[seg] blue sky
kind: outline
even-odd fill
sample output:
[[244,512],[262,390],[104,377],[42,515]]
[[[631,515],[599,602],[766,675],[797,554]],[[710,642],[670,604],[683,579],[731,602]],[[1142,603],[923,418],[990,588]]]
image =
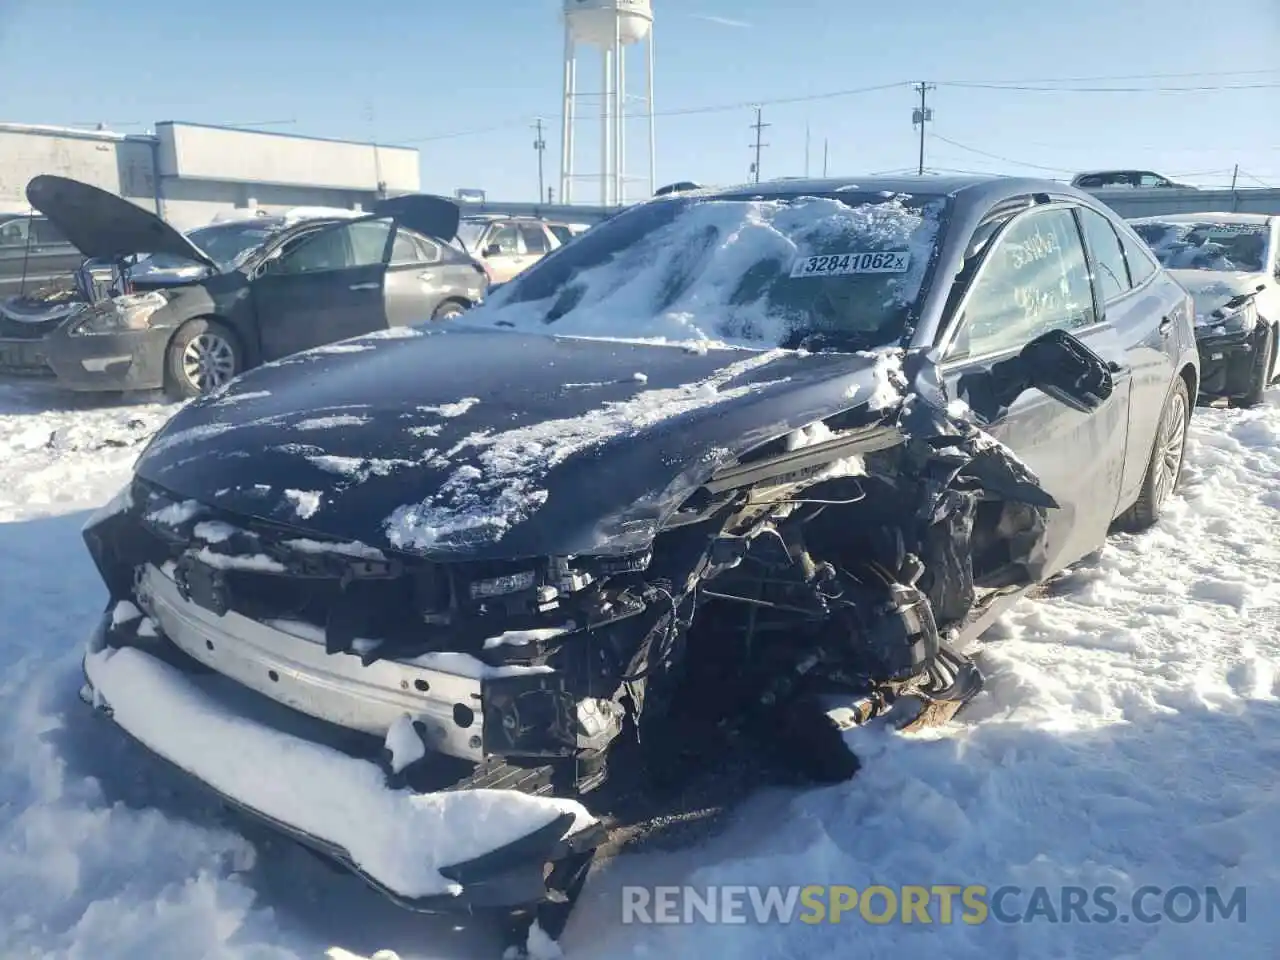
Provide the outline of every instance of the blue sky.
[[[1238,162],[1242,185],[1280,185],[1280,12],[1276,0],[1236,0],[1224,6],[1197,0],[1075,0],[1071,5],[993,0],[850,3],[846,0],[655,0],[656,94],[659,184],[683,178],[723,184],[748,179],[754,101],[765,101],[764,177],[804,174],[806,124],[811,132],[811,172],[820,173],[825,139],[832,175],[915,167],[911,80],[937,82],[926,166],[946,170],[1039,173],[1060,177],[1088,167],[1139,166],[1204,183],[1227,183]],[[492,198],[533,199],[538,178],[531,123],[539,114],[548,120],[546,167],[550,184],[558,171],[562,35],[556,0],[445,4],[442,0],[227,0],[197,4],[135,0],[107,11],[99,0],[0,0],[0,51],[7,81],[0,89],[0,120],[57,124],[105,123],[126,133],[168,118],[218,124],[282,122],[266,130],[414,145],[421,150],[424,190],[484,187]],[[1079,92],[1063,87],[1235,87],[1203,91]],[[874,92],[789,103],[768,102],[898,82],[904,85]],[[643,120],[630,126],[634,174],[644,175]],[[955,82],[1025,81],[1023,90],[951,85]],[[1040,82],[1060,78],[1118,78],[1160,74],[1164,78]],[[586,120],[579,137],[597,137],[598,121]],[[583,82],[595,84],[598,70],[587,65]],[[730,109],[677,113],[724,104]],[[630,89],[641,91],[639,70]]]

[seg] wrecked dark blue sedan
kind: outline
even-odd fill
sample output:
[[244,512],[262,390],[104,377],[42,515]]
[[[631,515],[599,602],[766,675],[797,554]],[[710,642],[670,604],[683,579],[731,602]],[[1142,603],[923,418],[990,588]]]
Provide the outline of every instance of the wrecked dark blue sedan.
[[658,198],[633,207],[547,257],[450,327],[391,330],[270,362],[183,408],[140,456],[132,483],[87,525],[84,536],[112,596],[86,656],[84,696],[138,740],[233,802],[354,870],[405,907],[424,911],[501,908],[526,926],[534,913],[553,936],[599,851],[700,784],[731,782],[730,767],[830,783],[859,769],[841,732],[882,716],[906,728],[948,722],[983,689],[965,646],[1026,591],[1097,549],[1112,528],[1153,525],[1178,482],[1198,367],[1191,301],[1130,228],[1085,192],[1037,179],[786,181]]

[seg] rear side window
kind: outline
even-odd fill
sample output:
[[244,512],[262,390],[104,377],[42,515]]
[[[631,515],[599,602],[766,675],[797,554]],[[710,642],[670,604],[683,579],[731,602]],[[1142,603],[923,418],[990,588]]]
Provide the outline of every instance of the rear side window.
[[1128,231],[1122,229],[1117,231],[1125,254],[1132,286],[1136,288],[1146,282],[1159,268],[1158,261],[1143,240]]
[[1118,235],[1108,219],[1094,210],[1082,207],[1077,210],[1093,262],[1093,279],[1103,302],[1108,302],[1126,293],[1131,287],[1125,256]]
[[520,226],[521,234],[524,242],[526,253],[540,255],[549,252],[550,246],[545,233],[541,226],[527,224]]
[[32,220],[31,224],[32,236],[32,242],[37,245],[50,246],[69,245],[64,236],[47,220],[37,218]]

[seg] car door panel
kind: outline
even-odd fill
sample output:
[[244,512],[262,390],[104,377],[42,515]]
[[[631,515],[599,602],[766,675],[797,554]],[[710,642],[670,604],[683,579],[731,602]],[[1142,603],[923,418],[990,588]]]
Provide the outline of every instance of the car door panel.
[[[967,402],[987,433],[1010,448],[1035,474],[1059,507],[1048,512],[1037,558],[1027,558],[1036,578],[1049,576],[1091,552],[1104,538],[1116,511],[1125,462],[1132,381],[1121,340],[1111,325],[1097,319],[1097,302],[1088,273],[1083,244],[1070,207],[1056,205],[1013,216],[994,238],[959,305],[954,338],[950,336],[942,370],[952,396]],[[1065,329],[1112,365],[1115,389],[1098,409],[1080,413],[1032,387],[1000,409],[989,399],[995,364],[1015,358],[1024,344],[1053,328]]]
[[268,361],[306,349],[386,328],[385,290],[387,281],[387,260],[391,238],[390,220],[370,221],[365,220],[329,226],[306,238],[300,245],[267,264],[251,285],[262,359]]

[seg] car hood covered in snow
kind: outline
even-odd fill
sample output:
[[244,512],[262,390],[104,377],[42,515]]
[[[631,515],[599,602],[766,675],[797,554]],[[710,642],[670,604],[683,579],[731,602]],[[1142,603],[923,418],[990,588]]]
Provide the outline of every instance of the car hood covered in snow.
[[72,179],[50,175],[39,175],[27,184],[26,194],[31,205],[45,215],[73,246],[87,258],[113,261],[139,254],[168,254],[213,267],[215,262],[188,238],[164,220],[131,202],[93,186]]
[[327,537],[424,555],[475,559],[624,552],[645,548],[661,521],[718,466],[771,439],[866,401],[881,402],[886,355],[810,354],[784,350],[703,349],[478,330],[456,330],[375,335],[314,350],[246,373],[229,391],[195,401],[177,414],[139,459],[137,474],[175,495],[238,515],[283,523]]
[[1170,274],[1191,294],[1194,302],[1197,326],[1211,325],[1217,322],[1210,314],[1234,297],[1258,292],[1258,287],[1266,285],[1268,280],[1264,273],[1196,270],[1169,270]]

